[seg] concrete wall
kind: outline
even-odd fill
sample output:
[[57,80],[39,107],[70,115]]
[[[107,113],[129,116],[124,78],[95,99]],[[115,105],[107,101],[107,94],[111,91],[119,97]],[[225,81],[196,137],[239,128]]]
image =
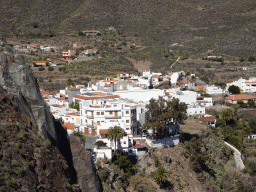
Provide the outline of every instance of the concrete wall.
[[237,169],[242,170],[246,167],[245,166],[241,158],[241,153],[233,146],[226,142],[224,142],[225,144],[234,150],[234,157],[236,164]]
[[151,147],[154,148],[161,148],[165,147],[174,146],[178,144],[180,139],[179,140],[179,136],[176,136],[172,137],[164,139],[153,141],[155,140],[146,139],[147,144]]
[[100,149],[94,148],[94,150],[97,154],[97,159],[100,158],[105,158],[106,157],[108,159],[112,159],[112,149],[108,148],[101,148],[103,149],[99,148]]

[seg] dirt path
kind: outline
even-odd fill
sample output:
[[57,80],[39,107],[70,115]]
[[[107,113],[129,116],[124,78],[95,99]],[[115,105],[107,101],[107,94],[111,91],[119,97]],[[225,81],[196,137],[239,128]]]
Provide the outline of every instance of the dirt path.
[[144,72],[146,69],[147,71],[150,70],[150,66],[152,65],[152,62],[148,60],[145,60],[145,62],[141,60],[137,61],[136,60],[132,58],[126,57],[129,61],[131,61],[136,69],[140,72]]

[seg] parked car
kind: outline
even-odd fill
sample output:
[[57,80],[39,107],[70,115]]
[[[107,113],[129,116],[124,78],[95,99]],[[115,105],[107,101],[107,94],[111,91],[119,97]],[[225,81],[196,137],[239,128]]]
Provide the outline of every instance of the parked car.
[[142,130],[142,136],[147,136],[148,134],[147,130]]

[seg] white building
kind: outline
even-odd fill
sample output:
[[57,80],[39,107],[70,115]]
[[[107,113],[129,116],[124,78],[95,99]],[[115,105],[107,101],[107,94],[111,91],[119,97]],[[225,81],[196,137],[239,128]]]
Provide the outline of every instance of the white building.
[[223,92],[223,91],[220,87],[216,86],[207,86],[206,89],[206,93],[209,94],[222,94]]
[[197,93],[193,91],[181,91],[179,92],[175,92],[177,93],[173,95],[173,98],[178,98],[180,102],[185,102],[183,103],[189,104],[196,103],[197,99]]
[[256,92],[256,78],[249,78],[249,80],[246,80],[242,78],[241,78],[238,80],[233,82],[227,83],[226,91],[227,89],[228,91],[228,88],[232,85],[238,86],[243,92],[243,93],[250,92]]
[[[94,135],[99,135],[99,129],[107,129],[115,122],[120,124],[120,125],[128,135],[133,134],[133,131],[137,131],[138,125],[137,127],[136,108],[136,104],[130,104],[120,101],[108,100],[108,96],[104,97],[97,97],[86,100],[80,101],[80,129],[84,132],[88,132]],[[105,123],[110,123],[108,124]]]
[[114,93],[120,96],[120,98],[131,100],[135,101],[133,102],[138,102],[142,101],[146,103],[148,103],[151,98],[152,100],[152,98],[157,100],[159,97],[160,96],[165,98],[166,99],[167,99],[165,95],[165,94],[164,90],[156,89],[146,89],[148,90],[143,90],[125,91],[117,91]]
[[190,116],[198,115],[201,116],[205,114],[205,107],[203,107],[197,104],[193,104],[186,106],[188,107],[187,110],[187,115]]

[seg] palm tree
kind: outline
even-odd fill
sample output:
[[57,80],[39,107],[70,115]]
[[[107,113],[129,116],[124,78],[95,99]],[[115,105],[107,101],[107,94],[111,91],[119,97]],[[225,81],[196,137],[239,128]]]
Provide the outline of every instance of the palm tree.
[[123,136],[123,130],[122,128],[118,126],[113,126],[115,127],[110,127],[108,130],[107,138],[111,140],[112,142],[114,139],[115,144],[115,148],[114,148],[116,151],[116,142],[119,141],[120,141],[120,140]]

